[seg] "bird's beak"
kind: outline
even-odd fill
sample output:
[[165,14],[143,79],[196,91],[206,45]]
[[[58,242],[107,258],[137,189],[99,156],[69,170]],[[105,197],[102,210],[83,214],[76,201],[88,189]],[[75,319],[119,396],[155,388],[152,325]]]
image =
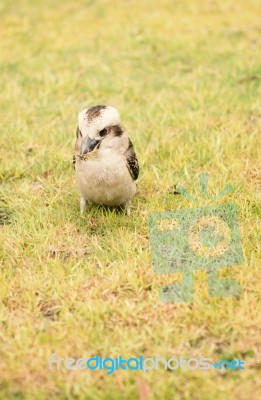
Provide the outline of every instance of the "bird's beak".
[[87,136],[84,141],[82,145],[82,155],[83,155],[90,152],[99,144],[99,140],[93,139],[91,139]]

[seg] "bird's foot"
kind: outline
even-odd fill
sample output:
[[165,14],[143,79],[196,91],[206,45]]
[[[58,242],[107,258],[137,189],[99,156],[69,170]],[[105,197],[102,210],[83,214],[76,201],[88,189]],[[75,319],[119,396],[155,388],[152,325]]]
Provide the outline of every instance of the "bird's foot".
[[81,197],[80,200],[80,213],[82,217],[86,211],[88,203],[87,204],[87,200]]
[[130,216],[131,212],[130,207],[131,203],[129,200],[125,205],[125,209],[127,216]]

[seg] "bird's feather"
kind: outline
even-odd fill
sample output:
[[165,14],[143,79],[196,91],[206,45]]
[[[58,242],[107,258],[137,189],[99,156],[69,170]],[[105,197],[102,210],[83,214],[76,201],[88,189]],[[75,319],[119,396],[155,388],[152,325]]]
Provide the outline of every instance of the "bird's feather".
[[127,166],[130,173],[133,179],[135,180],[138,178],[139,174],[139,165],[137,157],[134,150],[133,145],[130,139],[129,140],[129,145],[124,155],[125,155],[127,162]]

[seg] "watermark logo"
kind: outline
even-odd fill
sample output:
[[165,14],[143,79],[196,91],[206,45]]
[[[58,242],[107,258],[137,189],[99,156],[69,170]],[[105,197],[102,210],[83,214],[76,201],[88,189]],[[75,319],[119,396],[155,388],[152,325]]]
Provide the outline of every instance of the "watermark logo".
[[[183,272],[183,282],[179,284],[170,284],[162,288],[160,292],[160,299],[164,302],[176,302],[193,301],[193,270],[208,270],[208,287],[210,296],[225,297],[238,297],[241,293],[241,286],[237,281],[228,278],[220,279],[218,273],[221,268],[242,264],[244,260],[242,250],[237,210],[237,206],[231,202],[219,205],[152,213],[148,218],[150,241],[153,266],[155,274],[171,274],[177,272]],[[209,174],[203,173],[199,176],[203,197],[206,198]],[[233,189],[232,185],[228,184],[213,200],[218,200]],[[176,190],[191,201],[198,201],[182,187]]]
[[229,369],[234,371],[239,370],[244,370],[244,362],[236,359],[231,361],[223,360],[214,363],[210,358],[193,358],[185,359],[181,356],[167,359],[163,357],[151,357],[145,358],[142,356],[126,358],[124,359],[121,355],[115,358],[108,357],[104,358],[97,355],[97,356],[86,359],[82,358],[75,359],[70,357],[69,358],[59,357],[55,352],[49,356],[49,370],[59,370],[64,367],[68,370],[106,370],[108,375],[110,375],[119,370],[141,370],[145,375],[148,371],[162,369],[173,371],[179,369],[186,371],[190,370],[192,371],[198,369],[203,371],[213,369]]

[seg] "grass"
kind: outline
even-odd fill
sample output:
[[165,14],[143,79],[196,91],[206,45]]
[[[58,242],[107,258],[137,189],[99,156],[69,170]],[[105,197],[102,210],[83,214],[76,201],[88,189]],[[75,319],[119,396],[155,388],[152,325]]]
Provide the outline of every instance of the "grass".
[[[256,397],[260,380],[260,309],[259,267],[260,263],[260,131],[260,4],[258,0],[140,1],[56,1],[2,0],[0,4],[1,78],[0,82],[1,136],[0,159],[1,198],[0,212],[1,274],[0,343],[1,399],[165,399],[200,400],[246,399]],[[147,216],[150,212],[188,208],[195,206],[184,197],[173,195],[173,185],[183,185],[194,195],[200,194],[198,177],[201,172],[210,172],[209,192],[204,204],[213,205],[212,198],[230,181],[235,187],[235,191],[214,204],[233,202],[238,205],[241,235],[245,261],[243,265],[224,269],[223,275],[238,280],[244,289],[241,298],[209,298],[206,271],[195,271],[195,293],[193,303],[161,303],[158,297],[162,285],[182,280],[182,273],[158,277],[153,273],[148,236]],[[141,172],[131,217],[95,207],[81,220],[79,212],[79,201],[71,162],[78,113],[83,107],[97,104],[111,104],[119,109],[124,125],[129,131],[140,161]],[[51,352],[63,357],[119,356],[170,357],[210,357],[214,360],[239,358],[245,362],[245,371],[151,371],[145,375],[138,371],[119,371],[109,376],[103,371],[86,371],[48,370],[48,363]]]

